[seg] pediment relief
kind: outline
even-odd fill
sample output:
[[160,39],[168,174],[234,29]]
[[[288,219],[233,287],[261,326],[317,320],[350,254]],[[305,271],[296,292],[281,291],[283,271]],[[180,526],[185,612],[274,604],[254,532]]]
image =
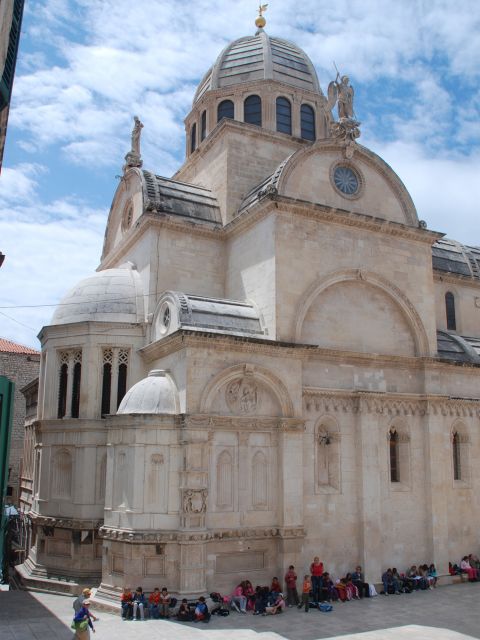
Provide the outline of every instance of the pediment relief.
[[253,416],[285,416],[292,415],[293,410],[288,391],[279,379],[264,368],[249,364],[233,366],[221,372],[206,386],[201,403],[201,411],[218,415]]

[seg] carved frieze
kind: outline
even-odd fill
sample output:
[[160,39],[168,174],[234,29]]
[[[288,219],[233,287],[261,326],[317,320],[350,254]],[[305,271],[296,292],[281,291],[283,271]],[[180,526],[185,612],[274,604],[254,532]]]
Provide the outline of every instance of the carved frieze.
[[102,525],[104,520],[85,520],[61,518],[40,515],[30,511],[28,515],[32,523],[36,525],[55,528],[55,527],[67,529],[80,530],[91,530],[89,529],[98,530]]
[[348,393],[309,388],[304,390],[303,394],[305,410],[309,413],[356,413],[379,414],[391,417],[398,416],[413,416],[436,415],[455,417],[480,417],[480,400],[456,398],[424,396],[396,397],[390,394],[355,392]]
[[223,530],[189,532],[181,531],[153,531],[134,531],[120,530],[108,527],[101,527],[99,535],[102,539],[137,544],[153,544],[173,542],[184,543],[207,542],[217,540],[283,538],[302,538],[306,536],[306,531],[302,526],[293,527],[266,527],[229,529]]

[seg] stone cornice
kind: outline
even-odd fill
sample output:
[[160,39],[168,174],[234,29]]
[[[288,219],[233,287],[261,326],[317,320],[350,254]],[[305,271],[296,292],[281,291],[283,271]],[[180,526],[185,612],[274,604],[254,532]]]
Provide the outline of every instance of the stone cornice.
[[[105,430],[105,420],[100,418],[93,418],[89,419],[79,418],[63,418],[59,419],[39,419],[34,424],[35,428],[42,434],[52,432],[64,432],[69,435],[76,434],[82,432],[98,432],[103,433]],[[76,445],[73,443],[64,443],[66,447]]]
[[[368,215],[301,200],[277,194],[267,194],[256,203],[245,209],[241,210],[225,228],[226,234],[235,235],[247,228],[275,209],[278,215],[299,215],[320,222],[327,222],[337,225],[358,228],[373,232],[400,237],[426,244],[431,245],[445,234]],[[282,205],[288,207],[288,211],[282,209]]]
[[467,275],[456,274],[445,272],[440,270],[434,269],[433,274],[434,282],[441,282],[450,283],[455,285],[459,285],[463,287],[467,286],[475,289],[480,290],[480,283],[479,279],[474,277],[470,275],[466,276]]
[[184,424],[184,428],[194,430],[209,430],[212,428],[220,428],[224,430],[259,431],[257,430],[277,430],[283,432],[303,432],[305,427],[304,420],[296,418],[273,417],[263,416],[259,417],[253,416],[240,417],[227,415],[218,415],[190,414],[185,417]]
[[382,354],[374,354],[321,348],[314,345],[301,344],[249,337],[241,337],[232,335],[197,331],[188,329],[181,329],[162,339],[143,348],[139,352],[144,358],[146,363],[165,357],[182,349],[192,348],[197,349],[210,348],[213,340],[215,344],[215,349],[219,351],[233,351],[245,353],[252,352],[269,356],[280,357],[293,357],[303,360],[320,360],[334,363],[362,365],[367,366],[382,366],[390,368],[406,368],[425,370],[453,368],[471,370],[480,368],[480,366],[472,363],[457,363],[433,357],[421,356],[417,357]]
[[148,531],[126,530],[103,526],[99,531],[99,537],[107,540],[118,541],[135,544],[175,543],[186,544],[198,543],[222,540],[263,539],[279,538],[284,539],[295,539],[306,537],[306,530],[301,526],[283,527],[274,526],[266,527],[187,531]]
[[130,323],[122,322],[113,322],[93,321],[82,321],[71,323],[52,325],[47,325],[43,327],[38,336],[44,348],[48,340],[53,339],[62,339],[74,335],[77,341],[76,344],[67,348],[83,348],[85,345],[78,341],[83,336],[94,336],[99,335],[106,336],[106,330],[126,330],[131,334],[139,336],[145,335],[145,330],[146,324],[137,322]]
[[29,511],[28,516],[34,525],[40,526],[64,528],[69,529],[84,530],[93,529],[97,530],[103,525],[103,519],[85,519],[44,516],[33,511]]
[[331,413],[374,413],[393,417],[397,416],[438,415],[457,417],[480,417],[480,398],[458,398],[429,394],[406,394],[359,391],[350,391],[325,389],[305,387],[303,391],[304,405],[307,412],[320,414]]

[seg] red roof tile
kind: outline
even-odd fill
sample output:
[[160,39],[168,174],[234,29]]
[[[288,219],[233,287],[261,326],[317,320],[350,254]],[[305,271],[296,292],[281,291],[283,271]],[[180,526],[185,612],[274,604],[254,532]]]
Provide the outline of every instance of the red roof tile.
[[0,338],[0,352],[13,353],[33,355],[40,355],[40,352],[32,348],[24,346],[2,338]]

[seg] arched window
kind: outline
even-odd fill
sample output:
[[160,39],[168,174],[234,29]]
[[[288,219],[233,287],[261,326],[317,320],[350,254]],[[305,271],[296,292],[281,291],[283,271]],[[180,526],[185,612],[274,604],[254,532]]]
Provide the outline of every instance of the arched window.
[[205,109],[202,113],[201,118],[201,130],[200,141],[203,141],[206,137],[206,118],[207,114]]
[[390,479],[392,483],[400,481],[399,456],[399,437],[397,432],[395,429],[391,429],[389,437],[389,444],[390,466]]
[[73,369],[72,392],[71,415],[72,418],[79,418],[80,394],[81,370],[81,362],[75,362]]
[[191,128],[190,137],[190,152],[192,153],[195,151],[196,147],[196,139],[197,135],[196,130],[196,123],[194,123]]
[[227,118],[234,119],[234,103],[230,100],[225,100],[220,102],[217,109],[217,122],[220,122],[223,118]]
[[448,291],[445,295],[445,302],[447,325],[447,329],[455,331],[456,329],[455,303],[454,294]]
[[250,95],[244,102],[244,122],[252,124],[259,126],[263,125],[262,124],[262,107],[261,98],[257,95]]
[[314,109],[310,106],[306,104],[301,104],[301,138],[312,141],[316,140],[315,129],[315,114]]
[[114,412],[118,408],[127,390],[127,382],[129,353],[128,349],[122,348],[105,348],[103,352],[102,396],[101,403],[101,415],[104,416],[112,413],[112,403]]
[[276,101],[276,130],[283,133],[292,134],[291,102],[287,98],[283,97],[278,97]]
[[461,459],[461,449],[460,438],[458,432],[454,432],[452,439],[453,468],[454,480],[462,480]]
[[216,505],[219,510],[229,510],[233,509],[233,463],[232,458],[229,452],[225,450],[218,456],[216,468]]
[[65,361],[60,367],[59,378],[59,383],[58,406],[57,417],[60,419],[64,417],[66,413],[67,390],[68,384],[68,365]]
[[54,457],[52,467],[52,488],[51,493],[53,498],[67,499],[71,498],[72,486],[72,459],[70,453],[65,450],[61,450]]

